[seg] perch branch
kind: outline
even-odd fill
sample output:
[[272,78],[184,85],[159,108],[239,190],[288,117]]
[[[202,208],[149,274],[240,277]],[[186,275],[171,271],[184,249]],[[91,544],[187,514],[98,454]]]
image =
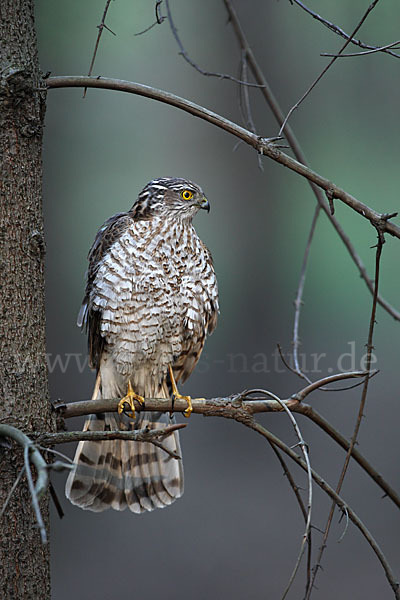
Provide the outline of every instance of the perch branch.
[[333,198],[338,199],[376,226],[381,226],[384,232],[400,239],[400,228],[388,219],[397,215],[393,214],[389,215],[379,213],[369,207],[308,167],[280,151],[277,147],[266,138],[261,137],[223,117],[205,108],[171,93],[141,84],[121,80],[98,77],[70,76],[50,77],[44,81],[48,89],[71,87],[89,87],[122,91],[150,98],[173,106],[209,122],[241,139],[260,153],[291,169],[331,194]]
[[[192,398],[193,412],[207,416],[223,416],[234,419],[236,414],[239,410],[251,415],[260,412],[271,412],[282,411],[281,405],[275,400],[253,400],[245,401],[245,396],[255,392],[251,390],[228,397],[211,399],[197,398]],[[65,404],[61,403],[54,406],[64,418],[117,411],[120,398],[108,399],[86,400]],[[350,371],[331,375],[308,385],[290,398],[282,401],[291,409],[304,399],[312,392],[318,388],[340,380],[365,377],[367,373],[363,371]],[[134,400],[135,409],[140,412],[139,410],[169,412],[184,412],[187,407],[187,401],[178,398],[173,401],[169,399],[146,398],[144,407]],[[265,394],[264,389],[259,392]]]

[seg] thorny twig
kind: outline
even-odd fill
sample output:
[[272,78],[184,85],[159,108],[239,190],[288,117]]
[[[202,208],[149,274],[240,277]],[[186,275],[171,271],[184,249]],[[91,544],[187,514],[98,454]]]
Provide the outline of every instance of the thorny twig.
[[[104,29],[107,29],[111,34],[116,35],[105,23],[111,0],[106,0],[106,3],[101,22],[97,27],[98,29],[98,33],[93,54],[90,65],[88,73],[89,78],[92,74],[93,69],[101,37]],[[86,96],[87,88],[84,88],[83,98]]]
[[339,54],[325,53],[321,53],[320,56],[335,57],[339,58],[350,57],[355,57],[368,55],[379,52],[385,49],[391,48],[399,45],[400,44],[400,40],[384,46],[375,48],[370,50],[363,51],[355,53]]
[[338,57],[350,43],[350,41],[361,27],[364,22],[370,13],[375,7],[379,0],[373,0],[350,36],[350,39],[348,39],[339,51],[337,55],[332,58],[332,59],[297,102],[292,106],[285,118],[282,125],[278,135],[282,135],[284,129],[286,124],[295,110],[297,109],[310,93],[334,63]]
[[154,26],[158,24],[162,24],[167,17],[161,15],[160,6],[161,8],[162,0],[157,0],[156,4],[155,5],[155,9],[156,21],[150,25],[150,26],[143,30],[133,35],[138,36],[143,35],[153,28]]
[[[319,474],[312,470],[312,477],[316,484],[328,494],[335,503],[342,511],[346,510],[350,520],[356,525],[373,550],[384,570],[388,581],[394,593],[396,599],[400,600],[399,585],[389,564],[379,545],[370,532],[358,516],[350,507],[326,482]],[[275,445],[294,460],[301,468],[307,472],[307,465],[294,451],[287,446],[279,439],[252,418],[245,421],[240,421],[246,426],[256,431]]]
[[181,41],[176,27],[172,18],[169,4],[169,0],[165,0],[168,18],[170,25],[171,30],[180,50],[179,54],[184,58],[186,62],[192,66],[196,71],[205,76],[211,77],[215,77],[219,79],[227,79],[244,86],[255,87],[261,87],[261,85],[256,83],[251,83],[244,81],[242,81],[230,75],[221,73],[206,71],[200,67],[190,58]]
[[320,212],[321,207],[318,203],[315,208],[306,246],[304,254],[298,286],[295,302],[294,301],[295,308],[295,312],[293,330],[293,359],[295,372],[301,377],[310,383],[311,381],[302,371],[300,368],[298,356],[298,351],[300,343],[299,336],[299,327],[301,307],[303,302],[303,296],[308,259],[311,246],[316,227],[317,222]]
[[282,596],[282,600],[285,599],[293,583],[302,559],[306,544],[310,534],[312,507],[312,475],[308,452],[308,446],[304,440],[299,427],[291,412],[284,402],[277,396],[271,392],[266,390],[250,390],[246,393],[248,395],[262,391],[267,396],[275,400],[288,415],[295,430],[304,459],[307,468],[308,486],[308,506],[307,511],[306,524],[300,549],[295,565],[286,587]]
[[[375,324],[380,271],[380,264],[382,249],[384,242],[384,236],[381,228],[377,228],[378,238],[376,249],[375,272],[375,286],[371,311],[368,335],[366,369],[368,375],[365,379],[357,418],[353,434],[351,438],[350,443],[336,489],[338,495],[341,490],[353,450],[356,443],[364,411],[368,390],[371,371],[371,366],[373,346],[373,336]],[[319,551],[317,560],[313,570],[311,585],[306,596],[306,600],[310,598],[317,574],[322,558],[329,534],[335,508],[335,504],[333,502],[328,516],[321,545]]]
[[364,48],[373,50],[377,50],[381,52],[389,54],[396,58],[400,58],[400,55],[392,51],[385,47],[379,48],[375,46],[369,45],[346,34],[340,27],[329,21],[324,18],[312,10],[299,0],[290,0],[291,2],[296,4],[311,16],[320,22],[329,29],[343,38],[348,40],[354,45]]
[[[284,474],[287,478],[296,498],[303,516],[305,523],[307,523],[308,514],[303,501],[299,492],[299,489],[295,482],[293,477],[287,465],[286,461],[282,457],[281,453],[275,445],[268,440],[271,448],[274,453],[277,457],[280,464],[283,470]],[[306,588],[307,590],[311,580],[311,566],[312,548],[312,544],[311,527],[308,536],[307,568]]]
[[[285,116],[255,57],[246,37],[236,12],[232,4],[231,0],[223,0],[229,16],[229,18],[240,46],[245,55],[256,82],[263,85],[259,90],[268,104],[279,125],[282,125]],[[344,231],[337,219],[332,215],[323,193],[320,188],[315,185],[309,180],[311,188],[319,204],[341,239],[372,295],[373,294],[374,286],[361,259],[356,252],[352,243],[349,237]],[[284,134],[292,149],[295,156],[299,162],[305,165],[308,164],[299,143],[296,138],[288,122],[284,130]],[[378,295],[378,302],[395,320],[400,321],[400,312],[390,305],[385,299]]]

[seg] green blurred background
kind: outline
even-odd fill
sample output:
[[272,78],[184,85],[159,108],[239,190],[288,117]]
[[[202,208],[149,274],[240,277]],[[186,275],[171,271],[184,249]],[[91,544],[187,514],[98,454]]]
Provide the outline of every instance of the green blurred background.
[[[254,151],[219,129],[164,104],[119,92],[89,90],[84,100],[80,89],[49,90],[44,149],[44,184],[47,245],[47,325],[51,396],[65,401],[89,398],[94,376],[85,365],[86,339],[75,326],[84,286],[87,252],[98,228],[111,214],[128,209],[149,179],[168,175],[186,177],[200,184],[211,202],[211,214],[197,216],[196,228],[213,253],[220,287],[221,311],[218,329],[208,341],[201,362],[184,389],[193,396],[227,395],[252,387],[264,387],[286,398],[304,385],[275,358],[277,342],[290,354],[295,293],[315,201],[305,180],[264,157],[262,172]],[[63,503],[67,516],[60,522],[54,514],[52,526],[54,599],[138,597],[143,598],[279,598],[293,567],[301,541],[303,522],[295,498],[266,442],[233,422],[193,416],[182,436],[186,481],[185,497],[166,510],[140,516],[124,513],[91,514]],[[339,59],[290,120],[312,167],[379,212],[398,211],[400,61],[385,54]],[[310,257],[301,322],[302,351],[310,378],[316,379],[342,368],[359,368],[367,337],[371,296],[327,218],[321,214]],[[201,76],[183,60],[166,21],[140,36],[134,36],[154,22],[154,1],[114,0],[106,22],[117,35],[103,34],[93,74],[135,81],[176,93],[243,125],[236,83]],[[337,52],[344,42],[288,1],[235,0],[236,7],[258,61],[284,109],[288,110],[328,62],[320,52]],[[372,381],[359,441],[359,448],[395,487],[399,485],[399,324],[378,307],[375,349],[380,374]],[[61,2],[38,0],[36,13],[42,71],[58,75],[86,75],[105,1]],[[393,595],[371,550],[351,524],[339,546],[337,540],[345,528],[336,515],[315,598],[389,598]],[[238,75],[240,53],[222,2],[171,0],[171,7],[180,36],[191,57],[204,69]],[[399,517],[389,500],[355,467],[351,466],[342,493],[377,538],[393,567],[399,567]],[[361,388],[344,393],[316,393],[308,400],[347,436],[352,433],[361,393]],[[308,421],[298,419],[310,448],[312,466],[335,486],[345,455]],[[399,39],[400,5],[394,0],[381,0],[360,31],[358,37],[376,46]],[[369,223],[336,201],[336,214],[373,278],[375,231]],[[350,33],[369,4],[368,0],[310,2],[309,6]],[[399,240],[389,238],[384,246],[380,288],[383,295],[400,310]],[[249,90],[256,132],[267,137],[276,135],[279,129],[257,89]],[[263,415],[259,420],[289,444],[295,443],[291,424],[285,415]],[[330,502],[315,488],[313,525],[323,528]],[[290,597],[301,597],[304,583],[304,567]],[[311,372],[314,353],[323,354],[318,372]],[[54,483],[62,496],[64,479],[59,475]],[[293,468],[300,486],[306,486],[304,475]],[[320,533],[314,533],[314,548],[320,545]],[[354,348],[355,365],[346,356]],[[82,426],[77,419],[69,428]]]

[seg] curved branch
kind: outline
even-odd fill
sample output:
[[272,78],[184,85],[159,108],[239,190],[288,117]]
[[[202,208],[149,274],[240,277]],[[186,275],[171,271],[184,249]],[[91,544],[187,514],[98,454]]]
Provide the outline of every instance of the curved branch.
[[[297,406],[291,408],[292,411],[303,415],[310,419],[324,431],[347,452],[349,450],[350,444],[348,440],[343,436],[325,419],[308,404],[299,403]],[[400,508],[400,497],[397,493],[372,466],[369,462],[357,449],[353,448],[351,454],[353,458],[367,473],[392,501]]]
[[[282,125],[285,117],[282,110],[257,61],[244,32],[235,9],[232,4],[231,0],[223,0],[229,16],[233,29],[243,53],[257,83],[261,85],[260,90],[280,126]],[[372,295],[374,291],[374,283],[369,277],[366,269],[361,259],[356,252],[350,239],[338,221],[332,213],[321,189],[309,181],[312,190],[320,206],[341,239]],[[284,129],[285,136],[292,149],[295,156],[300,163],[307,164],[306,158],[300,145],[290,125],[287,123]],[[382,297],[378,295],[378,302],[395,320],[400,321],[400,312],[393,307]]]
[[47,464],[41,455],[39,451],[34,445],[31,439],[18,429],[10,425],[0,424],[0,437],[5,437],[13,439],[22,447],[29,449],[29,456],[30,460],[37,470],[37,481],[34,490],[39,500],[46,490],[48,485],[48,468]]
[[[393,590],[396,599],[400,600],[399,584],[395,577],[387,560],[380,547],[370,532],[358,516],[340,496],[313,470],[311,470],[313,480],[322,490],[326,492],[340,509],[345,511],[351,521],[355,524],[372,548],[381,564],[385,572],[388,581]],[[284,452],[294,460],[303,470],[307,472],[307,465],[299,456],[278,438],[259,424],[252,417],[245,421],[239,420],[243,424],[257,432]]]
[[332,199],[337,198],[376,226],[380,227],[382,231],[400,239],[400,227],[389,221],[394,215],[381,214],[372,209],[330,181],[296,160],[285,154],[266,138],[259,136],[214,112],[192,102],[168,92],[137,83],[122,80],[99,77],[69,76],[62,77],[50,77],[44,81],[48,89],[70,87],[85,87],[107,89],[126,92],[150,98],[173,106],[209,122],[242,140],[262,154],[285,166],[309,180],[327,192]]

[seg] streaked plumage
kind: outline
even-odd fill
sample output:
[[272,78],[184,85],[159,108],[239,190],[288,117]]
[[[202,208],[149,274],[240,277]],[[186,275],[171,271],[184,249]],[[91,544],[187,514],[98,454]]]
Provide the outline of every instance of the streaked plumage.
[[[218,290],[211,255],[193,228],[192,219],[198,210],[209,206],[201,189],[187,180],[175,178],[162,178],[151,181],[143,190],[130,211],[113,215],[100,229],[90,251],[86,293],[78,319],[78,326],[87,327],[90,364],[100,375],[100,387],[96,397],[112,398],[125,396],[129,380],[136,394],[146,397],[169,398],[168,365],[172,366],[176,381],[186,381],[199,359],[207,334],[211,334],[216,325],[218,310]],[[183,493],[183,475],[182,462],[171,457],[161,449],[149,443],[116,440],[103,442],[79,442],[75,458],[76,466],[67,479],[66,494],[73,503],[90,510],[101,511],[111,507],[120,511],[127,507],[138,513],[170,504]],[[91,416],[85,424],[85,430],[106,430],[166,426],[168,416],[161,413],[140,412],[135,423],[124,415]],[[177,431],[162,442],[180,455],[179,436]]]

